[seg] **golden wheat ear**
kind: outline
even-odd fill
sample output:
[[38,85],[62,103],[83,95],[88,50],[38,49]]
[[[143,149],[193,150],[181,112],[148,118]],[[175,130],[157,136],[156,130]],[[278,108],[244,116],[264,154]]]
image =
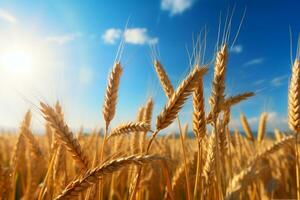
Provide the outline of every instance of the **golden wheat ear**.
[[37,157],[41,158],[42,154],[42,152],[40,148],[39,144],[37,140],[34,136],[31,130],[30,131],[30,126],[31,118],[32,116],[30,111],[27,111],[27,113],[25,115],[23,123],[21,125],[21,135],[22,133],[28,142],[30,147],[31,152],[33,152]]
[[148,123],[142,122],[128,122],[130,123],[123,124],[112,130],[110,134],[107,139],[109,139],[109,138],[121,135],[126,134],[133,132],[148,132],[150,129],[150,125]]
[[115,63],[113,67],[112,71],[109,76],[108,81],[103,108],[103,114],[105,121],[106,125],[106,129],[108,129],[110,123],[113,118],[114,118],[115,114],[117,101],[119,85],[122,72],[123,72],[123,68],[122,68],[120,63]]
[[209,139],[209,141],[208,146],[206,159],[203,170],[203,175],[205,179],[205,184],[208,188],[210,186],[213,181],[213,179],[212,181],[215,171],[216,153],[216,141],[215,137],[216,137],[215,133],[212,133]]
[[90,167],[90,162],[87,157],[84,153],[77,139],[75,138],[74,138],[73,134],[63,120],[55,110],[51,107],[41,102],[41,104],[40,102],[41,107],[40,109],[43,114],[44,119],[49,123],[53,130],[54,130],[57,137],[66,147],[68,151],[72,154],[72,156],[80,166],[84,169],[88,169],[89,165]]
[[226,71],[228,56],[228,49],[226,44],[225,43],[217,53],[216,58],[214,70],[214,76],[212,86],[212,90],[210,100],[211,109],[210,113],[214,116],[212,117],[214,120],[220,111],[221,105],[223,104],[225,97],[225,79]]
[[145,109],[143,115],[144,113],[143,117],[143,121],[150,125],[151,125],[152,115],[154,103],[152,98],[150,98],[147,102],[145,106]]
[[177,116],[178,113],[187,99],[194,89],[196,82],[209,70],[205,67],[201,67],[196,66],[190,74],[183,80],[179,86],[176,91],[169,100],[160,114],[158,115],[156,123],[156,127],[157,131],[159,131],[165,128],[171,124]]
[[240,120],[244,131],[246,135],[246,138],[249,140],[254,141],[254,136],[247,120],[246,116],[242,113],[240,116]]
[[77,196],[93,185],[97,183],[101,178],[107,175],[119,170],[132,164],[139,165],[145,164],[156,160],[160,160],[163,158],[161,157],[151,155],[141,156],[137,156],[133,155],[133,156],[126,157],[112,160],[105,163],[104,164],[93,169],[88,170],[86,173],[77,179],[71,182],[62,192],[62,193],[55,198],[57,200],[73,198]]
[[262,142],[265,136],[266,132],[266,126],[268,114],[264,112],[264,113],[261,114],[259,122],[258,131],[257,140],[260,144]]
[[171,98],[174,92],[174,89],[170,80],[165,70],[162,65],[158,60],[154,60],[154,67],[163,89],[165,93],[168,98]]
[[203,81],[201,78],[198,82],[197,84],[196,82],[195,89],[193,95],[193,131],[195,135],[199,141],[205,136],[206,132],[206,120],[205,109],[204,100],[203,85]]
[[262,151],[256,154],[256,155],[249,159],[247,167],[243,169],[231,179],[229,183],[229,187],[227,189],[225,200],[231,200],[236,199],[236,198],[238,194],[241,190],[246,188],[249,184],[251,184],[258,174],[258,170],[255,170],[255,165],[256,165],[258,161],[283,147],[285,145],[295,140],[295,136],[291,135],[293,136],[288,136],[281,139],[281,140],[274,143],[273,144]]
[[300,130],[300,61],[296,58],[292,67],[292,76],[290,81],[288,97],[288,120],[289,128],[293,131],[299,134]]

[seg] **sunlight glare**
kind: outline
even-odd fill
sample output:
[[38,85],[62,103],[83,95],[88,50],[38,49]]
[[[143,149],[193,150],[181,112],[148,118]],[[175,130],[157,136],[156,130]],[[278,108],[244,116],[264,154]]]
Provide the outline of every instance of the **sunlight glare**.
[[18,50],[13,50],[5,52],[1,57],[1,68],[10,76],[18,76],[27,75],[32,73],[33,65],[33,58],[31,54],[23,50],[17,49]]

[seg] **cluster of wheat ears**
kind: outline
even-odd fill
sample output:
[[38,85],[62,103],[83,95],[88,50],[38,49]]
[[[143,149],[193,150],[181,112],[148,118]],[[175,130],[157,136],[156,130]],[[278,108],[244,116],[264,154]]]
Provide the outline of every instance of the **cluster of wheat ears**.
[[[33,134],[31,127],[31,112],[27,112],[17,134],[5,132],[1,133],[0,148],[0,199],[78,199],[82,200],[95,199],[128,199],[132,200],[157,199],[246,199],[300,198],[299,188],[297,135],[300,131],[300,60],[296,58],[293,65],[288,95],[288,122],[291,130],[289,134],[276,130],[274,131],[275,139],[266,136],[267,113],[262,113],[259,121],[257,138],[253,133],[245,116],[241,114],[240,119],[245,135],[236,130],[230,132],[229,125],[232,106],[233,106],[255,94],[248,92],[228,97],[225,93],[225,77],[229,53],[227,44],[223,43],[216,52],[214,66],[214,74],[211,93],[209,100],[210,112],[205,112],[205,102],[203,88],[203,78],[209,68],[196,62],[177,88],[174,88],[161,63],[155,58],[153,64],[159,80],[168,99],[164,107],[157,116],[155,125],[151,125],[154,103],[151,98],[140,109],[135,120],[114,127],[110,126],[115,114],[120,81],[123,70],[120,62],[115,62],[109,77],[103,107],[103,116],[105,123],[103,131],[95,131],[85,135],[82,131],[74,134],[65,121],[62,109],[58,101],[54,107],[40,101],[39,109],[45,120],[45,134]],[[187,126],[181,126],[179,112],[191,95],[193,104],[192,125],[194,137],[187,137]],[[179,139],[174,134],[164,135],[158,134],[176,120],[178,125]]]

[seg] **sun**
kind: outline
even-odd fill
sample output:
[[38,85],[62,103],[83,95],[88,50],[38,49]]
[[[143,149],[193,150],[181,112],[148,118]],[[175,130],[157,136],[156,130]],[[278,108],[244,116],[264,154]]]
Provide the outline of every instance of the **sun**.
[[19,76],[31,74],[33,69],[34,61],[33,56],[30,52],[25,50],[26,49],[12,49],[6,51],[1,55],[0,64],[1,68],[5,71],[7,75],[12,76]]

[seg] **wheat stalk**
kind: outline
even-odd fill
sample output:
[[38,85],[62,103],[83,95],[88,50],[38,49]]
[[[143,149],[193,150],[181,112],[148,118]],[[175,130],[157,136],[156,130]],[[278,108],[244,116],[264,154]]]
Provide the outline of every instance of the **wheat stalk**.
[[200,165],[202,165],[202,155],[201,142],[203,138],[206,134],[206,117],[205,113],[204,96],[203,85],[203,81],[201,78],[196,85],[194,90],[193,97],[193,119],[192,117],[193,123],[193,131],[197,139],[198,148],[197,155],[197,162],[196,175],[194,189],[194,199],[196,199],[198,194],[198,189],[199,181],[200,183],[200,189],[202,184],[199,179],[200,179]]

